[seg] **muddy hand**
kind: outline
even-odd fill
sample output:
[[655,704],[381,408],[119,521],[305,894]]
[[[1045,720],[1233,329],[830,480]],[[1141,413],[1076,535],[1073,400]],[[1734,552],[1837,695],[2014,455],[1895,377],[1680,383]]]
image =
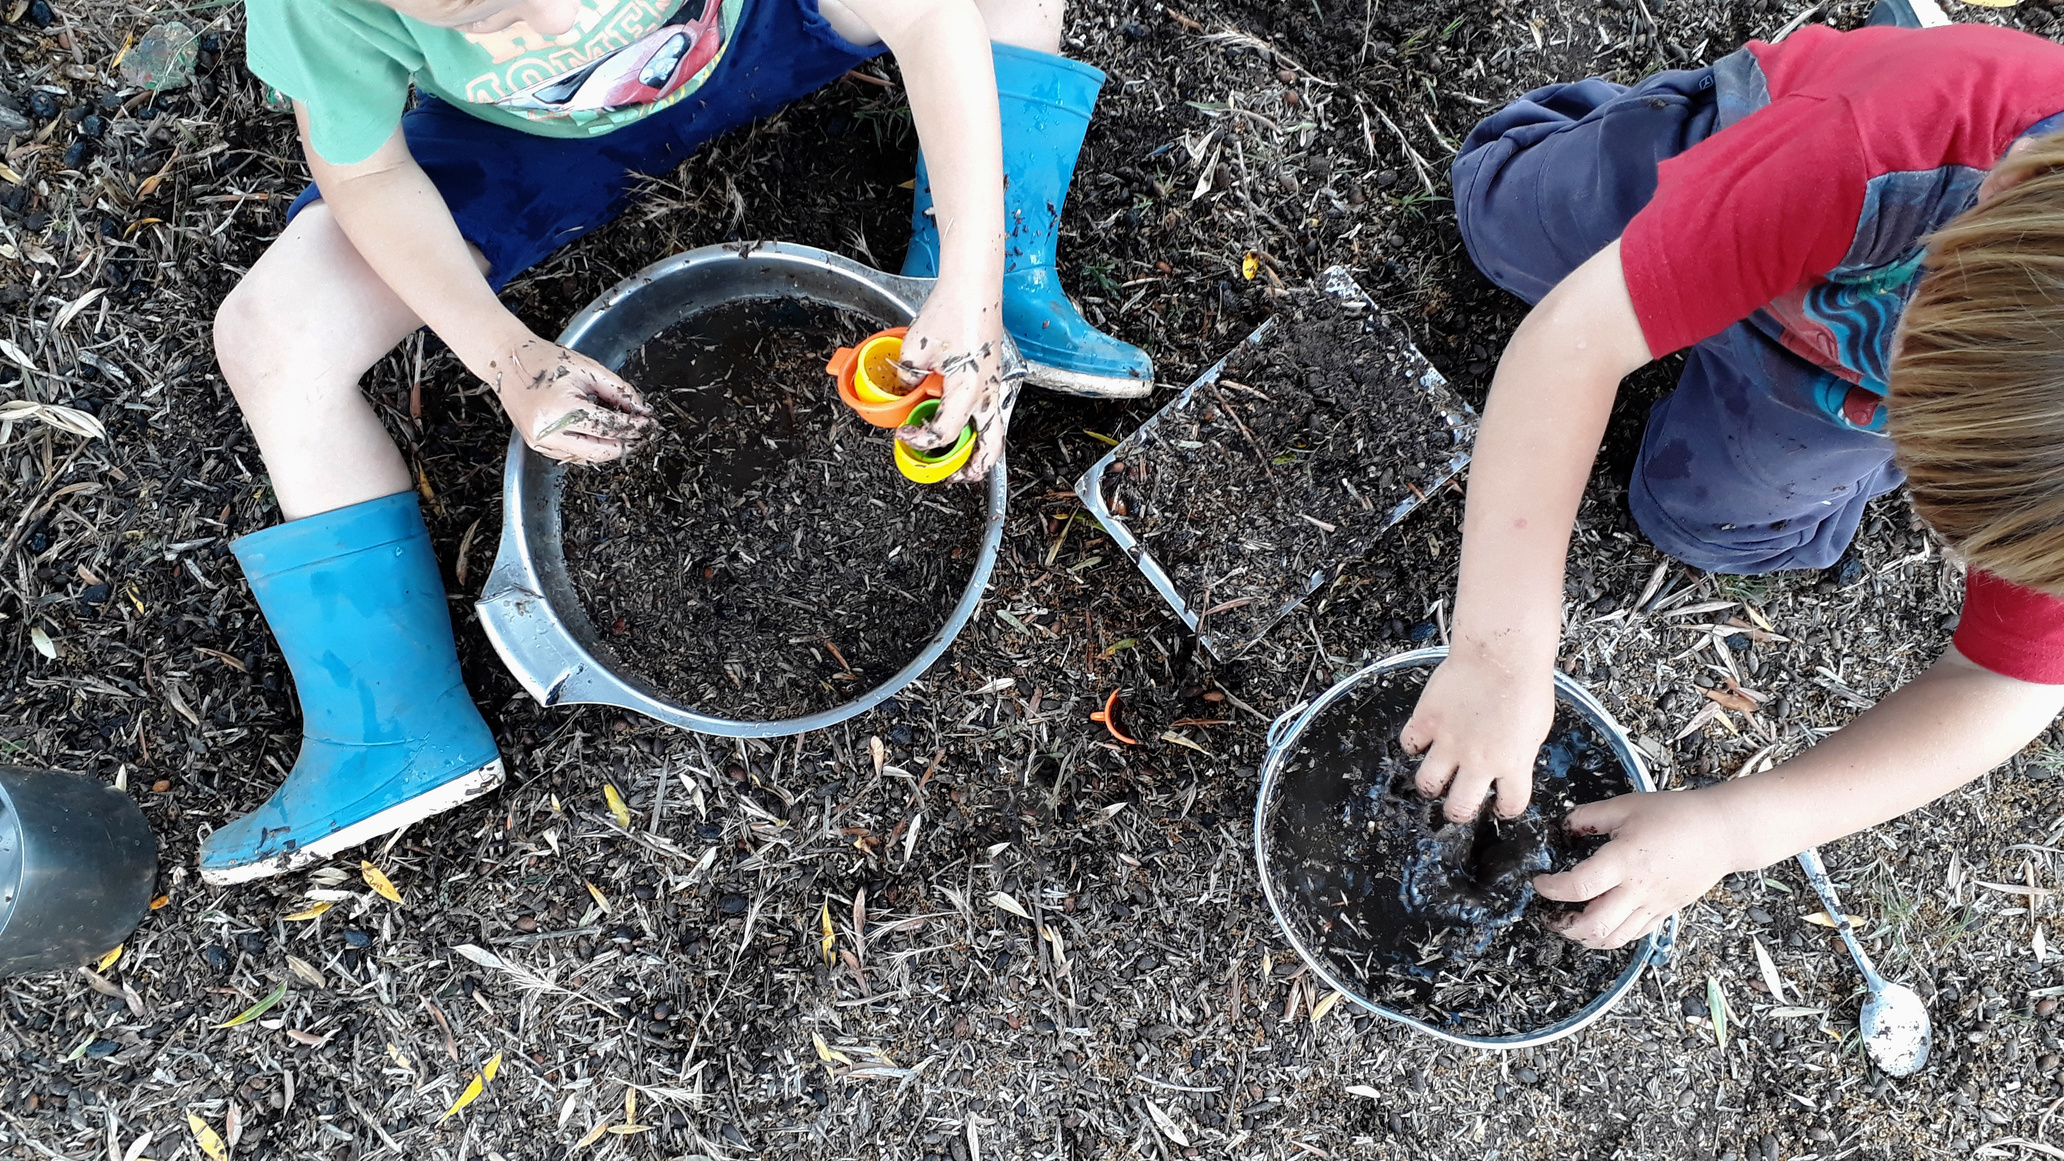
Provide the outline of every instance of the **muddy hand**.
[[937,372],[946,379],[939,410],[929,423],[899,428],[897,437],[918,450],[931,451],[950,446],[971,421],[979,432],[975,452],[966,465],[948,480],[952,482],[980,482],[1000,459],[1022,380],[1002,376],[1001,305],[992,304],[965,311],[958,302],[940,299],[937,312],[945,317],[934,323],[932,306],[913,323],[904,341],[901,368],[907,383],[915,385],[925,374]]
[[1552,676],[1520,673],[1495,661],[1475,659],[1458,652],[1450,655],[1432,674],[1399,740],[1408,752],[1424,755],[1414,783],[1426,798],[1446,796],[1445,816],[1456,823],[1474,818],[1495,789],[1497,814],[1510,819],[1523,813],[1530,802],[1535,755],[1553,723],[1554,701]]
[[1574,835],[1609,835],[1606,845],[1567,872],[1537,876],[1533,886],[1543,898],[1569,903],[1585,903],[1583,910],[1554,925],[1561,934],[1586,946],[1603,949],[1623,946],[1660,928],[1670,915],[1698,899],[1725,875],[1748,868],[1739,847],[1742,829],[1729,812],[1728,783],[1673,793],[1636,793],[1582,805],[1569,812],[1564,826]]
[[551,459],[576,464],[598,464],[618,458],[650,433],[652,412],[636,389],[592,359],[534,336],[518,345],[490,364],[490,382],[528,447]]

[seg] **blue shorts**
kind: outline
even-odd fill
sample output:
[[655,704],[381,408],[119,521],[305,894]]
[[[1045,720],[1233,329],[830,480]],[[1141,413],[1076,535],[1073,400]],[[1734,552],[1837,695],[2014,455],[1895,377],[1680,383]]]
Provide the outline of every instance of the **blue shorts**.
[[[1852,541],[1867,502],[1903,483],[1886,437],[1841,424],[1827,414],[1822,399],[1835,377],[1795,356],[1750,324],[1739,323],[1691,348],[1676,389],[1653,406],[1629,488],[1629,504],[1638,524],[1659,548],[1690,565],[1715,572],[1743,574],[1830,566]],[[1578,265],[1617,238],[1655,191],[1658,164],[1711,136],[1718,116],[1712,68],[1661,72],[1629,88],[1594,79],[1536,89],[1475,126],[1453,165],[1454,200],[1461,232],[1472,260],[1487,277],[1529,302],[1536,301]]]
[[[612,221],[626,209],[642,176],[668,174],[707,141],[815,91],[885,50],[885,46],[856,46],[839,35],[819,13],[817,0],[749,0],[729,48],[711,76],[696,92],[668,109],[603,135],[576,139],[542,137],[476,118],[443,99],[424,93],[402,121],[411,153],[442,195],[464,238],[480,248],[489,263],[489,282],[498,292],[513,278],[568,243]],[[322,196],[313,184],[290,207],[289,218]]]

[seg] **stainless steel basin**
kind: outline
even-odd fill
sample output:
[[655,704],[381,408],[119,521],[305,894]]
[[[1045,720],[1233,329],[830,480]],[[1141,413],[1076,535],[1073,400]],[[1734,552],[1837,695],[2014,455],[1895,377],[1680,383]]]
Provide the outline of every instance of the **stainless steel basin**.
[[[887,680],[847,704],[779,722],[731,720],[677,702],[628,670],[601,641],[571,585],[562,552],[559,498],[565,467],[538,455],[512,434],[505,466],[502,536],[494,565],[476,609],[492,644],[521,685],[542,704],[603,704],[625,708],[687,729],[729,737],[780,737],[828,727],[872,708],[911,684],[939,659],[973,614],[992,571],[1001,538],[1007,495],[1005,465],[1000,462],[987,479],[987,518],[973,575],[939,632],[911,662]],[[893,326],[913,320],[933,281],[889,275],[837,255],[810,247],[773,243],[706,247],[667,258],[624,280],[575,316],[558,341],[615,369],[650,338],[689,316],[726,303],[755,299],[799,298],[867,315]],[[1014,347],[1006,347],[1006,374],[1022,374],[1023,364]]]

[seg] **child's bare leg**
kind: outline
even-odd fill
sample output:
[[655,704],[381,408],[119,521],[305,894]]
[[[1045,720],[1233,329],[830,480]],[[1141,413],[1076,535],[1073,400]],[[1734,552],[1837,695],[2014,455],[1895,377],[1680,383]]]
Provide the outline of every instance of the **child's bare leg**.
[[1063,0],[975,0],[993,42],[1054,54],[1059,54],[1064,10]]
[[218,363],[257,440],[285,519],[294,520],[412,489],[404,461],[358,384],[367,370],[421,323],[365,262],[321,202],[306,207],[224,301],[214,321]]

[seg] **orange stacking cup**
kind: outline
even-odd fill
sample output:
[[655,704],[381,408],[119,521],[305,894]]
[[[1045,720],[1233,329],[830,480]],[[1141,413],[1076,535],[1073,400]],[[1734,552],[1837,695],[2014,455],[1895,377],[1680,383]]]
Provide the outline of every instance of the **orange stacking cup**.
[[898,365],[907,328],[898,327],[873,334],[855,347],[839,348],[825,368],[836,379],[841,400],[872,426],[891,429],[905,426],[911,411],[928,398],[938,398],[943,392],[943,376],[933,372],[914,388],[904,386]]

